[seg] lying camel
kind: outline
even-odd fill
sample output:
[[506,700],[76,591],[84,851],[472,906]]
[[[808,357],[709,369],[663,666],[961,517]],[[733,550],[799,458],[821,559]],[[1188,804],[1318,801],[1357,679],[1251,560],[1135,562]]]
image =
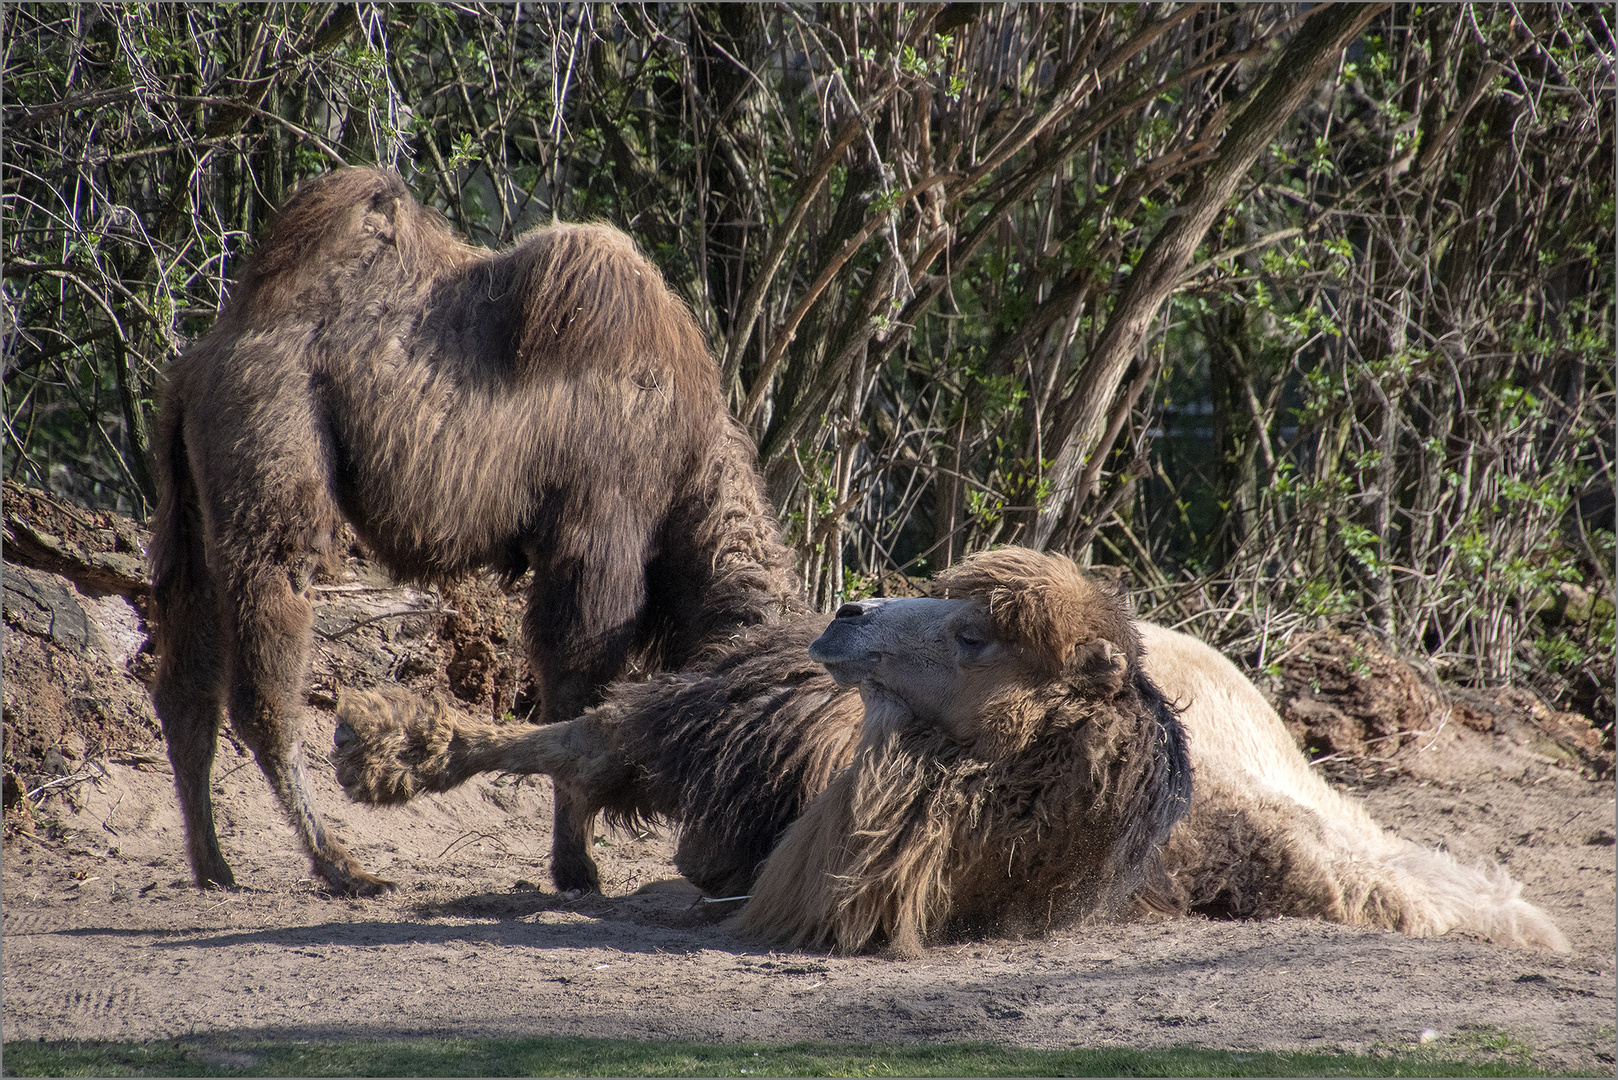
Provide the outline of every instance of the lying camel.
[[680,825],[676,867],[710,895],[749,897],[735,922],[744,935],[772,944],[856,951],[885,943],[901,955],[958,935],[1033,932],[1107,914],[1200,913],[1238,917],[1305,916],[1434,936],[1457,926],[1499,943],[1566,950],[1566,939],[1499,868],[1474,868],[1392,836],[1312,771],[1260,693],[1218,652],[1186,635],[1127,619],[1121,604],[1059,557],[1008,548],[974,557],[938,577],[935,597],[846,603],[829,623],[810,617],[756,630],[688,671],[611,689],[603,705],[568,724],[544,728],[490,725],[395,692],[344,696],[334,763],[351,798],[382,804],[452,787],[481,771],[542,772],[566,778],[620,822],[660,818]]

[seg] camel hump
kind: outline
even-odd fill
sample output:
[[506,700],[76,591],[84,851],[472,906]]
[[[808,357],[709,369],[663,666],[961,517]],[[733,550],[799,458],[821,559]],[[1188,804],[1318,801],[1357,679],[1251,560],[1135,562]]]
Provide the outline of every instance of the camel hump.
[[618,374],[635,377],[645,389],[667,393],[696,391],[718,402],[717,366],[687,305],[669,289],[659,268],[639,250],[633,239],[615,227],[603,223],[553,224],[527,233],[501,261],[509,260],[522,318],[517,347],[518,367],[539,371],[557,365],[576,370],[578,366],[626,365]]
[[[367,288],[392,291],[424,282],[437,274],[488,257],[488,253],[460,242],[438,211],[418,204],[400,175],[390,170],[353,167],[340,169],[302,183],[279,212],[274,227],[249,260],[232,295],[232,312],[252,312],[255,320],[277,320],[295,309],[304,310],[348,296],[362,280]],[[382,258],[391,249],[394,258]]]

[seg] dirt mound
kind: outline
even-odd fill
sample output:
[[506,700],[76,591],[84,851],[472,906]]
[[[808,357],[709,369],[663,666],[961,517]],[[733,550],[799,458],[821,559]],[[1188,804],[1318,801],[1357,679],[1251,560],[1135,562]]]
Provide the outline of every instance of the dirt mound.
[[[30,827],[32,802],[43,792],[81,782],[95,771],[92,762],[151,762],[164,760],[160,728],[149,699],[149,683],[157,668],[148,635],[147,534],[139,525],[108,511],[83,511],[39,491],[7,482],[4,487],[4,713],[0,725],[8,831]],[[420,694],[453,696],[461,707],[495,717],[531,711],[536,699],[520,646],[521,600],[504,592],[490,577],[470,577],[438,589],[398,585],[369,560],[346,529],[333,564],[314,584],[315,642],[309,700],[319,711],[334,709],[338,687],[370,688],[384,682],[401,684]]]
[[1508,741],[1529,753],[1585,771],[1594,779],[1613,775],[1614,750],[1591,719],[1549,707],[1531,691],[1515,687],[1481,690],[1439,682],[1419,660],[1396,656],[1371,637],[1323,631],[1295,637],[1260,683],[1305,754],[1339,779],[1407,772],[1434,775],[1431,759],[1451,756],[1433,750],[1454,745],[1461,735],[1449,725]]
[[4,487],[4,565],[3,569],[4,673],[0,750],[4,760],[4,805],[10,827],[27,821],[26,798],[88,768],[91,761],[150,749],[160,734],[144,681],[154,669],[145,630],[144,536],[135,524],[112,513],[84,511],[8,481]]

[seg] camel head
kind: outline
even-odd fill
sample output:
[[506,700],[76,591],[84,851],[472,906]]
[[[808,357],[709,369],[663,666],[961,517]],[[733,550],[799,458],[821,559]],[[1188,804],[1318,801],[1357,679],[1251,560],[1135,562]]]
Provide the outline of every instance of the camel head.
[[1069,696],[1109,699],[1123,692],[1140,667],[1140,643],[1121,598],[1083,576],[1068,558],[1020,549],[1003,549],[974,556],[934,579],[934,597],[865,600],[843,605],[823,634],[810,645],[810,657],[824,664],[839,685],[859,685],[865,708],[865,742],[869,745],[890,733],[921,728],[940,730],[984,756],[1015,752],[1039,735],[1054,699]]

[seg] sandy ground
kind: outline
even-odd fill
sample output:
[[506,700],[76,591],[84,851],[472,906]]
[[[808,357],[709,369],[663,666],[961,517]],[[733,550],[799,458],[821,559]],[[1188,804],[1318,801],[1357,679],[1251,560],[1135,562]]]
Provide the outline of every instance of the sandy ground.
[[[1521,753],[1474,753],[1462,779],[1448,762],[1437,779],[1406,774],[1364,793],[1379,821],[1422,843],[1446,842],[1461,858],[1498,857],[1565,929],[1574,946],[1567,956],[1504,949],[1454,935],[1430,940],[1301,920],[1242,923],[1193,919],[1088,928],[1030,941],[990,940],[934,950],[919,961],[760,951],[739,941],[671,868],[668,838],[607,835],[597,844],[608,895],[567,903],[548,888],[549,785],[496,777],[395,810],[347,805],[318,755],[311,763],[325,805],[368,866],[399,881],[399,891],[379,900],[342,900],[318,891],[253,762],[224,741],[214,780],[223,843],[244,888],[205,895],[190,888],[167,762],[139,756],[88,768],[47,798],[34,833],[8,843],[3,857],[3,1038],[299,1038],[568,1035],[719,1040],[990,1040],[1036,1047],[1187,1044],[1238,1049],[1411,1048],[1428,1028],[1462,1053],[1503,1032],[1529,1045],[1539,1066],[1612,1075],[1615,1007],[1614,787]],[[330,718],[310,736],[313,748],[329,746]]]

